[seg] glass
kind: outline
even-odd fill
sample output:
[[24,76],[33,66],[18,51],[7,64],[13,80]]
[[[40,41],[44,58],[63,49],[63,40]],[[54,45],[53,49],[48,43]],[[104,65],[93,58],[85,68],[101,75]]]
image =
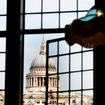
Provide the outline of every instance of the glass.
[[7,0],[0,0],[0,14],[7,14]]
[[76,0],[60,0],[60,8],[61,6],[60,11],[67,11],[76,10],[76,4],[77,6]]
[[72,54],[71,57],[71,63],[70,61],[71,65],[70,63],[71,71],[74,71],[81,70],[81,53],[77,53],[79,54]]
[[44,30],[46,28],[50,29],[48,28],[58,28],[58,13],[54,14],[43,14],[43,26]]
[[93,88],[93,71],[86,71],[84,72],[83,73],[83,89]]
[[68,72],[69,70],[69,55],[65,55],[67,56],[60,56],[59,59],[59,72]]
[[0,71],[5,71],[5,55],[6,54],[2,53],[0,55]]
[[59,7],[58,8],[59,4],[59,0],[43,0],[43,12],[49,12],[54,11],[58,11]]
[[5,31],[6,29],[6,16],[0,16],[0,31]]
[[49,60],[50,58],[49,62],[49,66],[50,66],[49,70],[49,74],[52,74],[57,73],[57,57],[53,57],[51,58],[50,56]]
[[5,91],[2,91],[2,88],[0,91],[0,105],[4,105],[5,101]]
[[67,92],[61,92],[63,93],[59,93],[58,96],[58,105],[63,105],[67,104],[68,105],[69,101],[69,93]]
[[25,7],[25,11],[26,13],[33,12],[41,12],[41,0],[25,0],[25,4],[26,2]]
[[6,50],[6,38],[0,38],[0,52],[5,52]]
[[54,43],[49,43],[49,56],[53,55],[57,55],[57,42],[52,42]]
[[57,79],[57,75],[50,75],[48,78],[48,91],[51,92],[56,92],[57,90],[57,81],[58,83]]
[[59,54],[69,53],[69,46],[66,41],[60,41],[59,44]]
[[59,89],[60,87],[59,91],[69,90],[69,74],[60,74],[59,77]]
[[91,9],[94,5],[95,1],[93,0],[79,0],[78,3],[78,9],[81,10],[87,10]]
[[83,70],[89,69],[93,69],[93,51],[89,51],[91,52],[84,52],[83,55]]
[[48,105],[54,104],[55,105],[57,104],[57,93],[48,93]]
[[81,46],[78,44],[73,44],[75,45],[71,46],[71,53],[74,52],[82,51],[81,50]]
[[5,89],[5,72],[0,72],[0,89]]
[[37,14],[33,14],[31,15],[25,15],[25,29],[40,29],[41,27],[41,15],[39,14],[35,15]]
[[87,48],[83,47],[83,51],[90,50],[94,49],[92,48]]
[[83,100],[84,104],[83,105],[85,104],[86,105],[87,102],[89,105],[93,105],[93,90],[88,90],[90,91],[83,91]]
[[65,28],[65,25],[72,23],[75,18],[76,20],[76,13],[60,13],[60,28]]
[[78,18],[85,17],[87,13],[88,12],[78,12]]
[[81,89],[81,72],[76,72],[78,73],[71,73],[71,77],[70,80],[71,78],[70,86],[71,91],[72,90]]
[[70,92],[70,98],[71,96],[70,102],[72,105],[74,105],[72,104],[79,105],[76,103],[78,103],[80,99],[81,101],[81,91],[72,91],[74,92]]

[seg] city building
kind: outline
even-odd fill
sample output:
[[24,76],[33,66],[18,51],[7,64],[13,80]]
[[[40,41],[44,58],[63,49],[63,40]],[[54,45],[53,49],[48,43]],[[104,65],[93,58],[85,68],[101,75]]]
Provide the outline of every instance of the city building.
[[[31,64],[30,69],[30,74],[29,72],[26,76],[26,90],[23,94],[23,99],[24,105],[44,105],[45,103],[46,85],[46,81],[45,83],[46,79],[46,48],[44,38],[44,36],[43,36],[41,44],[41,49],[39,55],[36,57],[34,59]],[[69,99],[70,97],[71,105],[81,105],[81,102],[83,103],[82,105],[92,105],[93,103],[93,96],[94,95],[85,93],[84,93],[82,98],[81,95],[81,94],[77,92],[71,92],[69,97],[69,94],[70,93],[59,93],[58,96],[58,104],[61,105],[69,105]],[[52,75],[54,76],[49,76],[48,81],[48,91],[52,91],[56,93],[52,93],[48,94],[48,103],[51,104],[57,104],[57,92],[56,94],[57,89],[57,75]],[[52,58],[49,58],[49,62],[48,66],[49,66],[48,72],[51,73],[56,73],[56,69],[54,61]],[[60,84],[60,75],[58,78],[59,82],[58,85]],[[59,88],[58,88],[60,92],[60,87],[61,86],[58,86]],[[80,100],[83,98],[83,101]]]

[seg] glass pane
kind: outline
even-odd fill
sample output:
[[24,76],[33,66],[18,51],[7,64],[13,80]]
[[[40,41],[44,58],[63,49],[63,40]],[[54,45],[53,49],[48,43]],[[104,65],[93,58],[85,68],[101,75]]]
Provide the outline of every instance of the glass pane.
[[0,71],[6,70],[5,69],[5,54],[0,54]]
[[93,71],[86,71],[88,72],[83,72],[83,87],[84,89],[93,88]]
[[87,13],[88,12],[78,12],[78,18],[85,17]]
[[68,105],[69,103],[69,93],[67,92],[61,92],[63,93],[59,93],[58,96],[58,105]]
[[71,90],[81,89],[81,72],[76,72],[78,73],[71,73],[71,81],[70,86]]
[[[49,93],[48,96],[48,105],[54,105],[52,104],[57,105],[57,93]],[[44,104],[43,103],[43,105],[44,105]]]
[[7,11],[7,0],[0,0],[0,14],[6,14],[7,13],[6,9]]
[[59,88],[60,91],[69,90],[69,74],[63,74],[59,75],[59,84],[60,84],[59,86],[60,90]]
[[73,44],[75,45],[71,46],[71,53],[74,52],[82,51],[81,50],[81,46],[78,44]]
[[93,90],[88,90],[90,91],[83,91],[83,103],[84,101],[83,105],[86,105],[88,102],[89,105],[93,105]]
[[76,10],[76,0],[60,0],[60,7],[61,5],[60,11],[67,11]]
[[57,42],[52,42],[54,43],[49,43],[49,56],[53,55],[57,55]]
[[60,41],[59,44],[59,54],[69,53],[69,46],[66,41]]
[[81,91],[73,91],[75,92],[70,92],[70,98],[71,96],[70,100],[70,104],[73,105],[78,105],[78,103],[81,99]]
[[5,31],[6,29],[6,16],[1,16],[0,19],[0,31]]
[[39,14],[35,15],[37,14],[32,14],[34,15],[25,15],[25,29],[40,29],[41,27],[41,15]]
[[65,55],[67,56],[63,56],[59,57],[59,72],[68,72],[69,70],[69,55]]
[[5,89],[5,72],[0,72],[0,89]]
[[78,9],[81,10],[88,10],[94,6],[95,1],[93,0],[79,0],[78,5]]
[[76,13],[61,13],[60,16],[60,28],[65,28],[65,25],[72,23],[75,18],[76,20]]
[[43,14],[43,28],[58,28],[58,14]]
[[87,48],[83,47],[83,51],[90,50],[94,49],[92,48]]
[[57,75],[50,75],[48,78],[48,91],[51,92],[56,92],[57,90]]
[[33,12],[41,12],[41,0],[25,0],[26,5],[25,6],[25,11],[26,13]]
[[57,57],[53,57],[51,58],[50,56],[49,61],[49,74],[52,74],[57,73]]
[[59,7],[58,8],[59,4],[59,0],[43,0],[43,12],[49,12],[54,11],[58,11]]
[[5,52],[6,50],[6,38],[0,38],[0,52]]
[[93,69],[93,52],[91,51],[89,52],[87,52],[83,53],[83,70],[88,69]]
[[71,63],[70,61],[71,65],[70,63],[71,71],[74,71],[81,70],[81,53],[77,54],[72,54],[71,57]]
[[5,99],[5,91],[1,91],[3,90],[1,88],[0,95],[0,105],[4,105]]

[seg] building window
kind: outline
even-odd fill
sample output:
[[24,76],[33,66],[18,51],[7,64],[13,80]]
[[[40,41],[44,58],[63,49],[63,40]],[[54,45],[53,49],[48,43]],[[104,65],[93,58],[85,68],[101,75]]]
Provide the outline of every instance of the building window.
[[40,104],[40,101],[37,101],[37,104]]

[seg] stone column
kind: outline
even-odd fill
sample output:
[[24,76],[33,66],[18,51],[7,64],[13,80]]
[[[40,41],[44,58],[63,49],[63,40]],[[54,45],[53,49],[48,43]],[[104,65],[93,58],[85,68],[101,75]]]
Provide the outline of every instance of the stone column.
[[55,86],[55,77],[54,79],[54,88]]
[[52,88],[53,86],[53,77],[52,79]]
[[32,77],[31,79],[31,87],[32,85]]
[[41,86],[41,78],[39,76],[39,86]]
[[36,76],[36,86],[38,86],[38,78]]
[[43,85],[41,86],[44,86],[44,76],[43,79]]
[[28,86],[30,86],[30,78],[28,78]]

